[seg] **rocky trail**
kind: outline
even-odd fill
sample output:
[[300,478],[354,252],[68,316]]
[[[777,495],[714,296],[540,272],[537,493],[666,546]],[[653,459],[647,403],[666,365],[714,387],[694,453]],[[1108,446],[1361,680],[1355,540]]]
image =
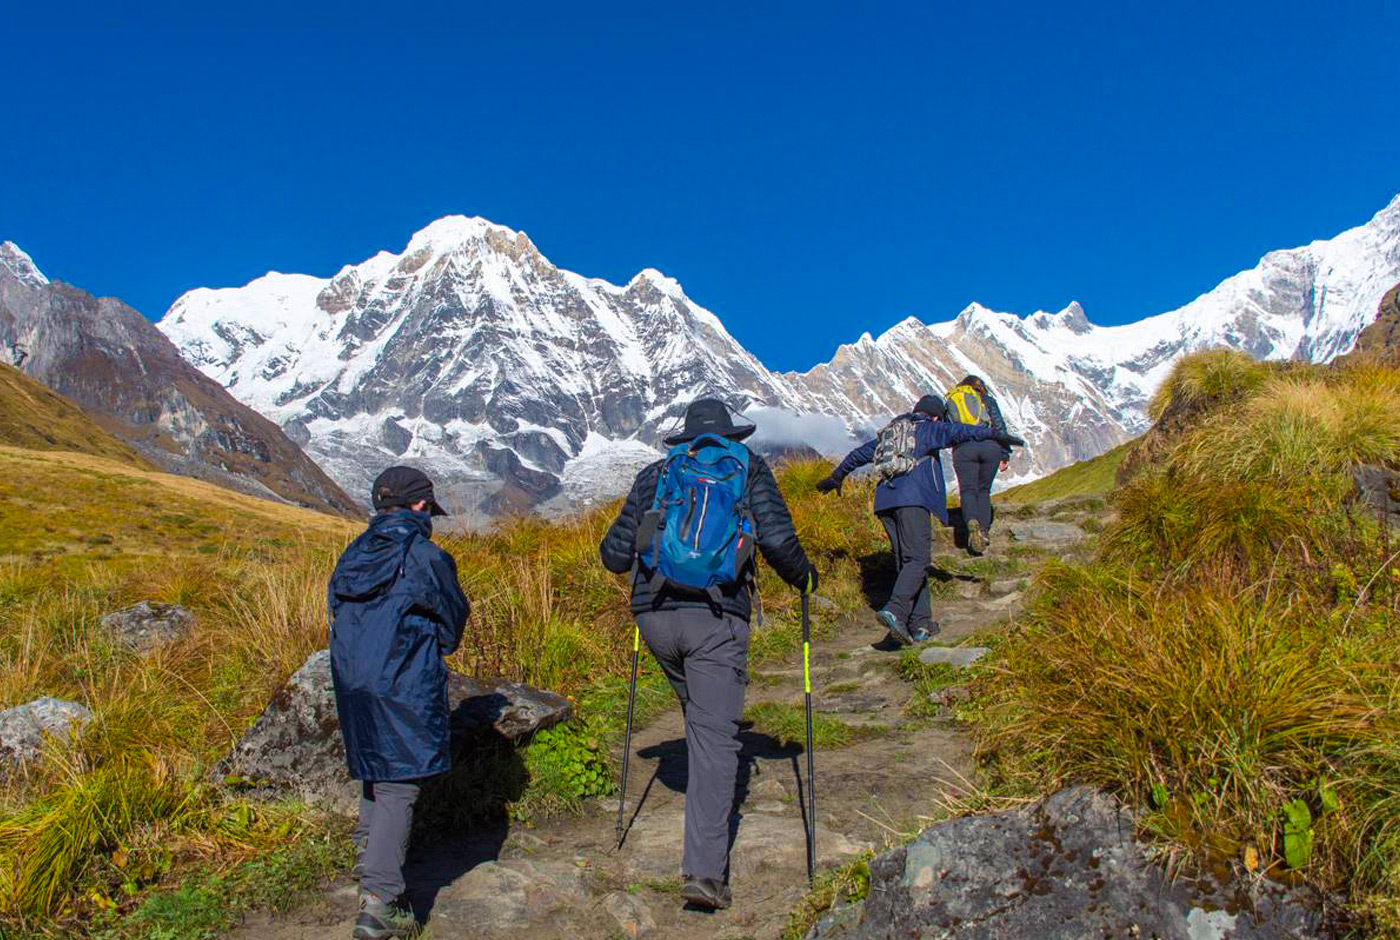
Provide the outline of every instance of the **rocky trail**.
[[[674,706],[633,736],[626,839],[620,850],[615,843],[616,796],[589,802],[583,813],[530,828],[522,826],[411,848],[409,866],[410,901],[433,937],[661,937],[679,940],[770,940],[783,936],[791,914],[808,890],[806,863],[805,757],[801,744],[786,744],[749,726],[744,732],[731,860],[732,908],[714,914],[684,907],[678,893],[687,752],[679,709]],[[847,726],[851,744],[816,750],[817,846],[819,868],[833,867],[919,831],[943,800],[966,793],[975,779],[970,737],[945,707],[910,708],[921,692],[898,676],[899,651],[888,648],[871,614],[841,618],[813,648],[814,710]],[[1004,522],[993,552],[974,561],[948,543],[935,562],[935,615],[943,627],[931,646],[964,646],[976,634],[1003,628],[1023,605],[1025,579],[1037,558],[1073,550],[1086,539],[1082,524],[1102,503]],[[281,917],[255,916],[230,936],[239,940],[342,940],[351,934],[357,887],[345,877],[311,905]],[[802,707],[799,653],[752,667],[747,707],[770,703]]]

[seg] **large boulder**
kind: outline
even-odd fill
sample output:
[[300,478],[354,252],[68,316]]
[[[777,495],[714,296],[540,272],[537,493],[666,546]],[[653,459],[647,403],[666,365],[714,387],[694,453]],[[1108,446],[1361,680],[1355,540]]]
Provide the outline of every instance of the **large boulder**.
[[178,604],[172,604],[144,601],[130,607],[104,615],[100,624],[122,644],[138,652],[145,653],[182,638],[194,624],[194,616],[189,610]]
[[1209,876],[1172,879],[1135,838],[1135,817],[1114,798],[1085,786],[1061,791],[1038,804],[996,814],[961,818],[927,829],[909,845],[880,855],[870,862],[870,889],[866,901],[839,909],[823,918],[808,936],[828,940],[957,936],[961,940],[1032,937],[1038,940],[1079,940],[1090,937],[1136,937],[1163,940],[1300,940],[1325,936],[1321,916],[1300,889],[1286,889],[1271,882],[1222,885]]
[[43,697],[25,704],[0,711],[0,779],[5,779],[23,772],[24,767],[40,756],[46,735],[63,741],[91,720],[92,713],[81,704],[52,697]]
[[[329,650],[322,650],[312,654],[303,666],[277,691],[262,714],[220,765],[220,774],[263,789],[295,794],[308,801],[346,812],[355,807],[360,787],[348,778],[344,748],[335,703]],[[455,754],[460,744],[486,734],[513,740],[568,719],[572,713],[571,704],[561,696],[504,680],[480,680],[448,670],[448,693]]]

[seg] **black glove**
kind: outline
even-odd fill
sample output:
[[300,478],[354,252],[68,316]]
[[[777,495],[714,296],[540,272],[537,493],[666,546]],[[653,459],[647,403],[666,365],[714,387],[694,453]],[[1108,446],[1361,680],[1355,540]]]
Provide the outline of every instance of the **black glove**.
[[817,483],[815,487],[818,493],[824,494],[834,490],[840,493],[842,486],[842,481],[833,475],[829,475]]
[[804,585],[802,589],[802,593],[809,594],[815,594],[817,590],[819,579],[816,567],[814,565],[809,567]]
[[1006,448],[1017,447],[1025,447],[1026,443],[1024,439],[1017,437],[1005,432],[1001,432],[991,438],[993,441]]

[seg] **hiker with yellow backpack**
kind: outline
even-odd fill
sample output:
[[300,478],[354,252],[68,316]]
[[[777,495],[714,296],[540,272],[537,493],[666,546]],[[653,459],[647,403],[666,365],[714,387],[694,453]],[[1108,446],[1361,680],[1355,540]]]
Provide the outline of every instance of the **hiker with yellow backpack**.
[[[954,447],[952,460],[959,487],[963,518],[967,529],[967,551],[973,555],[980,555],[988,549],[993,519],[991,493],[998,470],[1007,470],[1012,450],[995,440],[962,442]],[[947,393],[948,420],[970,426],[988,428],[1005,435],[1007,426],[997,403],[982,378],[969,374]]]

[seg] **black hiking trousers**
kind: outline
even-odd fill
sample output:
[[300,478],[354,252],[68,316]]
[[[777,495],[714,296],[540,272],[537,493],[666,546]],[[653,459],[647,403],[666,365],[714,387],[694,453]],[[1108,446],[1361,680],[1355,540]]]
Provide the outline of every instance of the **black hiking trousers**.
[[897,620],[912,633],[921,628],[932,631],[931,604],[927,581],[931,557],[931,514],[922,506],[902,506],[876,513],[889,538],[897,569],[896,581],[885,609],[894,614]]
[[965,524],[976,520],[985,534],[990,530],[992,523],[991,490],[1001,462],[1005,453],[1002,446],[993,441],[978,441],[958,445],[953,451],[953,464],[959,487],[962,510]]

